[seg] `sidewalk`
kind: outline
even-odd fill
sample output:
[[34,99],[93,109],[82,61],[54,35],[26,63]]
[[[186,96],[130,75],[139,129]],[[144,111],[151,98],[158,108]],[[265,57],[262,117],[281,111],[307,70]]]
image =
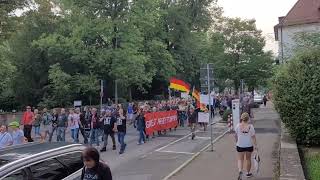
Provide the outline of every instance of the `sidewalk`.
[[[236,154],[233,135],[227,134],[215,144],[215,151],[213,152],[205,151],[181,171],[171,178],[173,180],[196,180],[194,179],[203,180],[236,180],[238,175]],[[259,151],[261,159],[261,167],[260,172],[257,176],[249,179],[262,180],[272,180],[274,176],[274,171],[277,158],[274,152],[277,152],[279,141],[279,134],[280,130],[279,123],[280,123],[278,114],[274,111],[272,103],[266,107],[262,107],[254,110],[255,120],[254,125],[256,129]]]

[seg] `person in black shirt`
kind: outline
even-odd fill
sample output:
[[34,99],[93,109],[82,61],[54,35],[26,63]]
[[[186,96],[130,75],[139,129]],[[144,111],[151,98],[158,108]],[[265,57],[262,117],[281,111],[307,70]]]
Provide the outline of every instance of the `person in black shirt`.
[[59,114],[58,113],[56,109],[53,109],[52,120],[52,129],[49,135],[49,142],[53,141],[52,140],[52,137],[55,131],[57,131],[58,119]]
[[191,131],[192,137],[192,141],[195,137],[195,133],[197,121],[197,112],[196,112],[194,107],[192,105],[190,108],[189,114],[189,118],[188,116],[189,120],[189,123]]
[[84,164],[84,166],[82,170],[81,179],[82,180],[112,180],[112,175],[109,166],[104,163],[100,161],[100,157],[99,153],[95,148],[91,147],[87,147],[82,153],[82,155],[81,157]]
[[123,111],[119,110],[116,117],[117,117],[117,121],[118,141],[121,145],[121,147],[119,153],[119,154],[123,154],[125,149],[126,145],[124,141],[124,140],[126,133],[126,119]]
[[80,113],[80,119],[79,128],[82,135],[84,139],[84,144],[88,144],[88,138],[86,134],[85,129],[87,125],[86,119],[85,117],[85,113],[87,112],[80,112],[80,110],[78,107],[76,110],[77,113]]
[[116,128],[116,118],[111,115],[112,114],[111,111],[107,111],[103,117],[102,116],[103,128],[104,133],[103,137],[104,143],[103,148],[99,151],[101,152],[105,152],[108,142],[108,136],[110,136],[112,140],[113,146],[113,150],[116,150],[116,144],[115,140],[114,131]]

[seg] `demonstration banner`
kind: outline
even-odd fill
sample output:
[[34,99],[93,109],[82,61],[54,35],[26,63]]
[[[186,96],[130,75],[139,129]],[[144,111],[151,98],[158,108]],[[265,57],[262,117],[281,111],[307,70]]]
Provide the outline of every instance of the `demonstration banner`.
[[177,111],[173,110],[172,111],[168,111],[158,112],[149,113],[145,114],[146,128],[146,134],[148,135],[152,135],[153,132],[164,130],[171,128],[175,128],[178,124],[177,113]]

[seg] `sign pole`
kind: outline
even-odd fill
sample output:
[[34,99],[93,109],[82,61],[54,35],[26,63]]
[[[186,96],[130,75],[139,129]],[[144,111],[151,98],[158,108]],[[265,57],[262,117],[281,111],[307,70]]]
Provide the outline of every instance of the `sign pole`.
[[102,91],[104,91],[103,88],[104,88],[103,85],[103,80],[100,81],[100,87],[101,85],[100,89],[101,87],[100,92],[100,111],[102,109],[103,101],[104,92]]
[[208,88],[208,98],[209,104],[208,102],[209,110],[209,119],[211,135],[210,139],[211,143],[211,151],[213,151],[213,131],[211,113],[212,109],[211,108],[211,90],[210,83],[211,85],[210,76],[210,67],[208,63],[207,66],[207,72]]

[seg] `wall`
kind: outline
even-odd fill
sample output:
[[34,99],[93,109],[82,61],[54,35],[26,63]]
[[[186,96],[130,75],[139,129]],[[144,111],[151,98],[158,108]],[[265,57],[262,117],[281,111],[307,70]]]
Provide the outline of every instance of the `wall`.
[[[282,61],[281,62],[282,57],[282,46],[283,48],[283,57],[284,59],[288,59],[294,54],[294,50],[296,47],[295,38],[296,34],[303,32],[320,32],[320,23],[315,23],[311,24],[308,24],[291,26],[283,27],[282,30],[282,34],[281,31],[281,26],[278,30],[279,40],[279,57],[281,63]],[[281,40],[283,40],[283,43],[281,43]]]

